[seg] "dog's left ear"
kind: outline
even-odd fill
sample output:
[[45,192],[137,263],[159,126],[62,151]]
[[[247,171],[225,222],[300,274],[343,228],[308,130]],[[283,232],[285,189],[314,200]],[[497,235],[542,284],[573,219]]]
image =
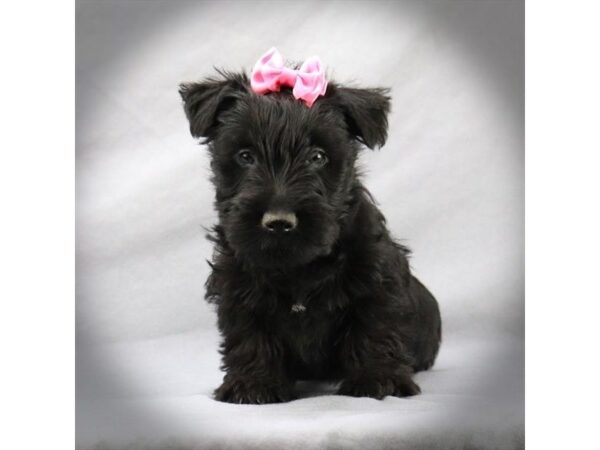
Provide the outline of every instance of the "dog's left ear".
[[326,98],[343,113],[350,133],[360,142],[371,149],[382,147],[387,139],[388,122],[387,117],[390,110],[390,102],[389,89],[381,88],[350,88],[331,83],[328,87]]
[[248,91],[247,86],[249,80],[242,74],[232,74],[220,71],[221,79],[211,78],[195,83],[184,83],[180,85],[179,92],[183,101],[184,110],[188,119],[192,136],[198,138],[202,137],[209,141],[213,139],[221,122],[220,117],[222,113],[231,108],[238,99]]

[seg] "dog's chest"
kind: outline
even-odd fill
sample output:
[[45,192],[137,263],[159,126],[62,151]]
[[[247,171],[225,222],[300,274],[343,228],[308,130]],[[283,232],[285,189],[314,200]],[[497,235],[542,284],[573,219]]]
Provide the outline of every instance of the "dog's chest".
[[291,363],[294,367],[303,369],[307,378],[312,376],[317,377],[328,371],[333,362],[336,342],[338,338],[340,326],[340,311],[333,311],[313,302],[306,303],[294,301],[280,323],[280,332],[290,355]]

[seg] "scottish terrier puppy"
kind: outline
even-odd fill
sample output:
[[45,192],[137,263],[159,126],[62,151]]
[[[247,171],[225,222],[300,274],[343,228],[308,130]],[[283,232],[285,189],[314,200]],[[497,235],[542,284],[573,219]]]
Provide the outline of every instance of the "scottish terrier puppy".
[[386,89],[362,89],[325,81],[319,60],[299,69],[286,67],[271,56],[258,62],[251,79],[245,74],[220,71],[217,77],[179,86],[192,135],[209,146],[219,221],[210,237],[215,247],[205,298],[216,305],[221,336],[222,369],[226,371],[222,385],[214,392],[217,401],[257,404],[289,401],[294,398],[294,381],[307,379],[339,382],[338,394],[358,397],[413,396],[421,391],[412,378],[414,373],[432,367],[441,342],[441,317],[435,297],[410,273],[407,248],[394,241],[387,229],[385,219],[361,181],[355,163],[363,148],[373,149],[385,145],[390,98]]

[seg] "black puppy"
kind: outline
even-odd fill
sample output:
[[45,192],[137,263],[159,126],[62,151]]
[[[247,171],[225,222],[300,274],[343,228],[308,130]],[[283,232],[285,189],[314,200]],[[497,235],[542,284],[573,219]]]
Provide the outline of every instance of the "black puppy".
[[409,251],[391,238],[382,215],[360,180],[355,164],[360,149],[382,147],[387,138],[387,115],[391,104],[386,90],[349,88],[330,82],[325,93],[310,108],[293,97],[289,88],[259,96],[251,90],[247,75],[219,72],[219,77],[181,85],[180,92],[193,137],[202,137],[210,152],[219,221],[211,238],[216,246],[205,296],[218,307],[218,325],[222,335],[224,382],[214,393],[217,400],[238,403],[271,403],[292,400],[294,382],[299,379],[341,380],[338,394],[382,398],[388,395],[407,396],[418,394],[421,388],[412,380],[413,373],[433,366],[441,338],[441,318],[436,300],[410,272],[407,258]]

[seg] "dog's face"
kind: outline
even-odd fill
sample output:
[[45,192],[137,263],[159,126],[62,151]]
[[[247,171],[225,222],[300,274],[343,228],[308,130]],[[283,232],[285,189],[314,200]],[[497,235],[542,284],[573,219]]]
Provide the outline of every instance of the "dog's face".
[[216,204],[222,229],[229,245],[237,255],[250,265],[283,268],[297,266],[329,253],[339,235],[342,222],[352,199],[350,194],[356,182],[355,160],[362,143],[369,148],[384,145],[387,133],[387,114],[389,110],[389,99],[381,89],[358,89],[346,88],[330,83],[326,94],[309,107],[294,98],[289,91],[259,95],[252,92],[244,74],[222,74],[222,78],[182,85],[180,90],[193,137],[204,137],[212,156],[211,164],[216,192]]

